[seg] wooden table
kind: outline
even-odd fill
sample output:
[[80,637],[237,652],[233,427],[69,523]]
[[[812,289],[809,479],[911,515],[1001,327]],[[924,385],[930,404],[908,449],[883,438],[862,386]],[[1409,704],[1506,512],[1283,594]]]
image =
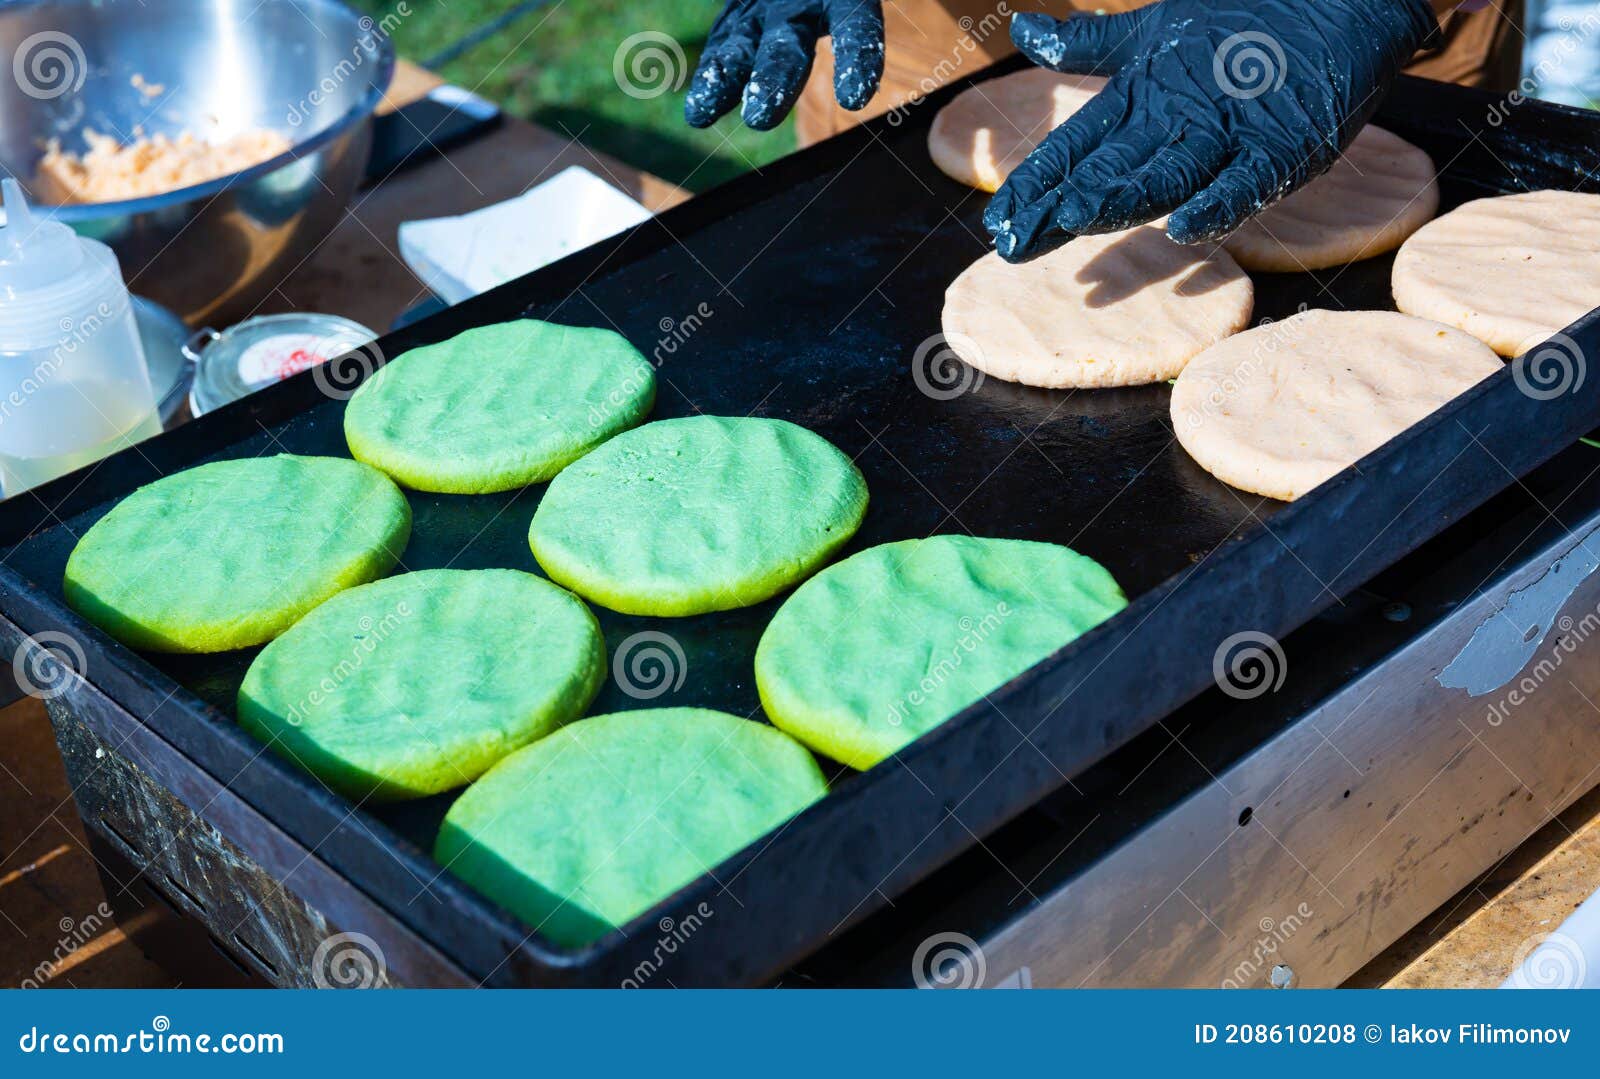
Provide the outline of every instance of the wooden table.
[[[172,985],[169,976],[141,956],[103,912],[104,894],[82,833],[43,707],[26,699],[0,713],[0,987],[30,983],[87,987]],[[345,315],[380,330],[428,294],[398,256],[395,230],[406,219],[465,212],[514,195],[571,164],[581,164],[658,211],[687,197],[673,186],[593,152],[573,139],[509,117],[495,132],[359,193],[344,220],[293,275],[271,294],[260,311],[313,310]],[[1599,789],[1575,804],[1353,978],[1352,985],[1489,987],[1498,983],[1532,942],[1554,929],[1574,907],[1600,888],[1600,796]],[[439,84],[432,75],[402,61],[387,108],[406,103]]]

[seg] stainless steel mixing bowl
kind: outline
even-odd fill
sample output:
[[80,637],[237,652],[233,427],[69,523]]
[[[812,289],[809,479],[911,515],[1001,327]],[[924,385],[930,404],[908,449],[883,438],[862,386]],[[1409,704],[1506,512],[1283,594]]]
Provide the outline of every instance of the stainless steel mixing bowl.
[[391,78],[395,59],[386,26],[331,0],[26,0],[0,5],[0,57],[12,57],[9,72],[0,65],[0,167],[31,190],[47,139],[59,139],[64,149],[83,150],[86,128],[127,141],[138,133],[175,135],[186,130],[217,139],[263,127],[281,132],[293,142],[292,150],[246,170],[179,190],[142,198],[53,208],[55,216],[114,248],[131,289],[167,306],[193,324],[228,322],[250,312],[338,221],[361,178],[371,142],[371,116]]

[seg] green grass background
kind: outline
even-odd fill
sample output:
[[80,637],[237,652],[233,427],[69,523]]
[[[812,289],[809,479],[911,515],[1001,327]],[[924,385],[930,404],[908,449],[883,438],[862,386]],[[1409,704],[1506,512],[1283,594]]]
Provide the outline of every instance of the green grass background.
[[[739,124],[735,113],[704,132],[691,129],[682,121],[682,88],[643,100],[623,93],[612,69],[621,42],[645,29],[665,33],[681,44],[686,61],[685,83],[724,0],[553,0],[546,7],[527,14],[437,71],[443,77],[494,101],[510,114],[530,120],[692,190],[703,190],[795,149],[792,119],[771,133],[752,132]],[[348,0],[358,9],[381,21],[386,15],[398,18],[392,34],[399,54],[419,62],[511,8],[513,0],[404,0],[410,15],[398,16],[397,0]]]

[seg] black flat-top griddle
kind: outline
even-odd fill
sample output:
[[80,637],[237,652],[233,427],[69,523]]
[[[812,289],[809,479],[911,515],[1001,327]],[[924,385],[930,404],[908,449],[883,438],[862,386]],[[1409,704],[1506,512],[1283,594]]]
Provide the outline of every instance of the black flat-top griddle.
[[[1210,685],[1218,642],[1241,629],[1282,636],[1600,423],[1592,382],[1556,396],[1526,394],[1508,368],[1291,507],[1233,490],[1207,476],[1172,440],[1167,387],[1050,393],[982,379],[937,359],[943,287],[987,248],[979,219],[986,198],[943,177],[923,147],[932,114],[960,85],[699,198],[612,240],[380,340],[386,356],[487,323],[524,316],[615,328],[661,364],[656,419],[699,413],[783,417],[822,433],[858,461],[872,491],[869,515],[844,555],[876,543],[949,531],[1065,543],[1107,565],[1133,600],[1128,609],[865,775],[839,769],[832,795],[636,921],[580,952],[562,952],[445,872],[426,853],[449,797],[387,808],[353,807],[245,736],[230,719],[234,694],[253,652],[197,657],[137,656],[86,624],[61,603],[60,572],[77,537],[123,495],[159,476],[208,460],[280,452],[344,455],[340,401],[322,392],[327,379],[307,373],[0,507],[0,612],[23,632],[65,631],[84,647],[84,680],[472,977],[494,984],[619,985],[648,958],[664,985],[758,983],[861,919]],[[1445,209],[1482,194],[1546,187],[1592,190],[1600,123],[1580,111],[1527,102],[1489,126],[1489,95],[1406,78],[1377,120],[1428,150],[1442,170]],[[598,612],[612,654],[642,630],[669,633],[685,657],[682,686],[643,700],[610,681],[592,710],[699,704],[761,719],[750,661],[777,600],[750,609],[672,621]],[[537,572],[525,535],[542,486],[512,495],[464,497],[409,493],[416,520],[403,568],[507,566]],[[1389,257],[1315,274],[1257,276],[1257,322],[1309,307],[1389,308]],[[681,924],[705,903],[715,910],[714,944],[661,951],[657,925]],[[1566,331],[1585,355],[1600,345],[1593,314]]]

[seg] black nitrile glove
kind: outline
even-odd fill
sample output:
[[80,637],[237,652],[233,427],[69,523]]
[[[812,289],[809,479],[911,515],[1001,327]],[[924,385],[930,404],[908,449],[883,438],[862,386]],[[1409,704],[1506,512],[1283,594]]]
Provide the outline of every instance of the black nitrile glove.
[[712,28],[685,100],[685,118],[692,127],[707,128],[743,97],[742,117],[751,128],[763,131],[777,126],[789,112],[809,76],[818,37],[830,33],[833,39],[835,96],[839,104],[850,111],[862,108],[875,93],[883,70],[884,30],[880,0],[731,0]]
[[1112,76],[1104,90],[1053,132],[1010,175],[987,207],[983,222],[1007,261],[1023,261],[1078,235],[1121,230],[1171,213],[1166,231],[1180,244],[1214,240],[1328,169],[1377,108],[1399,69],[1439,28],[1429,0],[1165,0],[1124,14],[1056,19],[1031,13],[1014,16],[1011,38],[1033,62],[1059,71]]

